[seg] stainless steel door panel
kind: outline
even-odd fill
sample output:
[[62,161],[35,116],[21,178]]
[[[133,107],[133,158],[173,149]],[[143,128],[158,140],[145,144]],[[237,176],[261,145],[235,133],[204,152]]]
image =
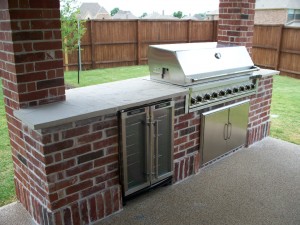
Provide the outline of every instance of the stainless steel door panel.
[[228,109],[223,109],[218,111],[214,110],[214,113],[204,113],[202,119],[202,136],[201,140],[202,144],[202,164],[206,163],[223,154],[226,152],[226,142],[225,140],[227,136],[228,111]]
[[152,125],[153,125],[153,145],[152,151],[153,155],[152,160],[153,158],[153,170],[152,183],[154,183],[169,176],[173,175],[173,135],[174,113],[173,108],[174,106],[174,102],[168,102],[164,103],[158,104],[151,107],[151,117],[153,121]]
[[237,105],[229,109],[229,126],[230,130],[229,131],[229,137],[227,141],[227,146],[228,150],[231,150],[240,146],[244,145],[246,141],[247,130],[248,122],[249,102],[250,101],[248,101],[238,105]]
[[214,110],[202,114],[201,123],[201,140],[200,140],[202,155],[202,165],[232,150],[245,144],[247,131],[248,120],[249,104],[249,100],[240,102]]
[[148,144],[148,131],[147,129],[148,111],[145,107],[141,109],[122,113],[122,138],[123,143],[122,147],[123,149],[122,154],[123,152],[124,179],[123,181],[124,185],[125,195],[127,195],[143,188],[150,184],[148,163],[147,161],[149,157],[147,148]]

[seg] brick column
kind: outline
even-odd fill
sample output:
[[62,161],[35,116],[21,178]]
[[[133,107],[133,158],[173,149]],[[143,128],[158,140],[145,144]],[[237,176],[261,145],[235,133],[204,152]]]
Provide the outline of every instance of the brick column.
[[0,12],[0,24],[1,28],[0,35],[0,55],[1,59],[0,66],[6,105],[12,109],[26,108],[32,106],[50,103],[51,102],[61,101],[65,99],[65,93],[63,73],[63,66],[60,24],[59,0],[50,1],[42,0],[37,1],[35,0],[22,1],[16,0],[0,0],[1,7]]
[[253,34],[254,23],[255,5],[255,0],[220,0],[219,7],[219,17],[218,38],[218,42],[225,43],[229,43],[246,46],[250,54],[251,54]]
[[31,147],[28,142],[32,143],[31,139],[27,139],[22,123],[14,117],[13,110],[65,100],[65,91],[63,73],[62,47],[61,42],[59,0],[0,0],[0,75],[2,79],[5,106],[14,166],[14,178],[16,186],[16,192],[18,200],[22,203],[35,219],[39,223],[47,217],[48,210],[39,206],[44,204],[41,197],[50,198],[46,195],[48,187],[45,181],[45,170],[44,165],[40,162],[45,159]]

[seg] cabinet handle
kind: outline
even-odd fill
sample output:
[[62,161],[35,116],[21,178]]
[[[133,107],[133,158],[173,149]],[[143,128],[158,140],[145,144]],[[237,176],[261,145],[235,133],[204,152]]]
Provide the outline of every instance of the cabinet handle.
[[155,170],[156,174],[156,178],[158,178],[158,121],[155,121],[154,125],[155,127],[155,143],[156,141],[155,146],[155,154],[156,154],[155,158],[156,162],[156,167],[155,165],[156,171]]
[[224,126],[223,135],[224,140],[227,140],[228,138],[228,125],[227,122]]
[[[229,139],[231,138],[232,130],[232,125],[229,121],[228,125],[229,131],[229,136],[226,138]],[[227,133],[228,133],[228,132],[227,131]]]

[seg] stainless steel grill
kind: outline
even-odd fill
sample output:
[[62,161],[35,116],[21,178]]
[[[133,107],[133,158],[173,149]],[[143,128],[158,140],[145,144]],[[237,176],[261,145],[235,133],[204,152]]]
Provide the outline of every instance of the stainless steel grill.
[[248,96],[256,92],[256,77],[253,72],[260,69],[254,65],[249,54],[244,46],[221,45],[215,42],[209,43],[168,44],[166,45],[155,45],[149,46],[148,59],[151,80],[183,86],[189,89],[189,93],[186,97],[186,112],[190,112],[239,98],[243,96]]

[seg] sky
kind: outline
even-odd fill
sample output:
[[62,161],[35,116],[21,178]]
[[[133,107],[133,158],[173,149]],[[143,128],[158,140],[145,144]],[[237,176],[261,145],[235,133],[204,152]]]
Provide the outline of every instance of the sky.
[[162,14],[163,9],[165,14],[166,15],[171,15],[175,12],[179,11],[183,12],[183,15],[193,15],[197,13],[203,13],[209,11],[217,10],[219,5],[219,0],[97,0],[77,0],[82,3],[85,2],[97,2],[106,9],[109,13],[112,9],[117,7],[121,10],[127,11],[131,11],[135,16],[139,17],[145,12],[150,15],[153,11]]

